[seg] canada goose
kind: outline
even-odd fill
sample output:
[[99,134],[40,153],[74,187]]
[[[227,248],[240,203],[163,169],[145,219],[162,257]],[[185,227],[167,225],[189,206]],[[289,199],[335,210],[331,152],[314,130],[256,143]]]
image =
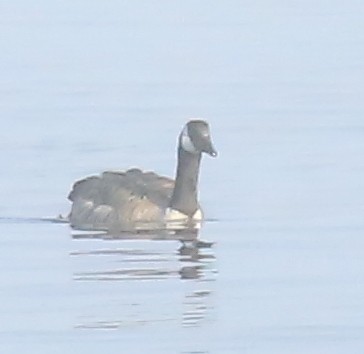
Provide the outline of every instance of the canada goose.
[[215,157],[217,153],[212,144],[208,123],[202,120],[191,120],[184,127],[179,135],[178,142],[178,159],[175,180],[149,172],[144,172],[135,168],[123,172],[109,171],[103,172],[101,176],[91,176],[76,182],[67,198],[73,202],[69,218],[72,228],[88,230],[124,230],[164,228],[174,224],[184,227],[189,226],[202,220],[202,212],[199,205],[197,188],[200,163],[203,152]]

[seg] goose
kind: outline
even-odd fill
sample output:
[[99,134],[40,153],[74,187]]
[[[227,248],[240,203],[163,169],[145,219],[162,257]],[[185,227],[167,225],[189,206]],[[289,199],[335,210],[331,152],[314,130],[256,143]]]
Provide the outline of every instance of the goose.
[[186,123],[178,137],[176,174],[174,180],[149,171],[143,171],[137,168],[132,168],[125,171],[106,171],[98,176],[90,176],[75,182],[67,198],[73,203],[68,219],[72,228],[82,230],[97,230],[118,231],[145,230],[165,228],[182,228],[201,223],[203,215],[198,199],[198,181],[201,158],[203,153],[216,157],[217,153],[212,143],[209,125],[205,120],[193,119]]

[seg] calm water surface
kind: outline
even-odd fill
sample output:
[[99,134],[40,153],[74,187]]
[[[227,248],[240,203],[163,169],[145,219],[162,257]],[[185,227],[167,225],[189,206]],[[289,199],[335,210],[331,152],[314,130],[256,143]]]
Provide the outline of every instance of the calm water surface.
[[[0,353],[124,353],[357,353],[364,350],[364,119],[364,46],[363,3],[356,1],[254,2],[231,1],[213,5],[206,1],[106,2],[56,2],[19,0],[0,4],[0,123],[0,187]],[[40,220],[69,212],[68,191],[74,180],[104,170],[137,166],[170,176],[174,175],[176,136],[188,117],[203,117],[209,120],[215,145],[220,154],[218,159],[204,158],[201,173],[201,201],[208,219],[198,235],[199,243],[157,235],[106,237],[72,233],[68,226]]]

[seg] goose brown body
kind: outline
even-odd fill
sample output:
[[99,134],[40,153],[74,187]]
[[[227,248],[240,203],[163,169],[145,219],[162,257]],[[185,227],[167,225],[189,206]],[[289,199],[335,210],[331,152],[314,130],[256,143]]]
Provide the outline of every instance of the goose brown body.
[[72,226],[82,229],[117,229],[121,226],[126,228],[131,227],[136,223],[145,222],[155,223],[163,219],[164,210],[167,208],[173,192],[174,186],[174,181],[169,178],[160,176],[153,172],[144,172],[139,169],[131,169],[124,172],[110,171],[106,171],[100,176],[94,176],[86,178],[76,182],[68,197],[73,203],[70,215],[70,222]]

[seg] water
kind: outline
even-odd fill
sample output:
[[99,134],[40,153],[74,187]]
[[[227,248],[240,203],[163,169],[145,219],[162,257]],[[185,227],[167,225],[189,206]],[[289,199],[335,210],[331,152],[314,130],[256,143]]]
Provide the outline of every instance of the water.
[[[117,352],[140,353],[334,353],[359,352],[364,349],[364,263],[363,259],[364,165],[363,5],[360,1],[250,2],[231,1],[212,5],[208,1],[77,2],[18,1],[0,2],[0,123],[1,172],[0,177],[0,275],[0,353],[81,353]],[[73,235],[67,225],[47,222],[39,219],[68,213],[67,193],[74,180],[104,170],[138,166],[172,176],[174,172],[176,135],[188,117],[205,117],[210,123],[219,159],[204,158],[201,177],[201,202],[210,221],[205,223],[198,238],[207,243],[195,246],[172,240],[129,239],[90,238],[85,235]]]

